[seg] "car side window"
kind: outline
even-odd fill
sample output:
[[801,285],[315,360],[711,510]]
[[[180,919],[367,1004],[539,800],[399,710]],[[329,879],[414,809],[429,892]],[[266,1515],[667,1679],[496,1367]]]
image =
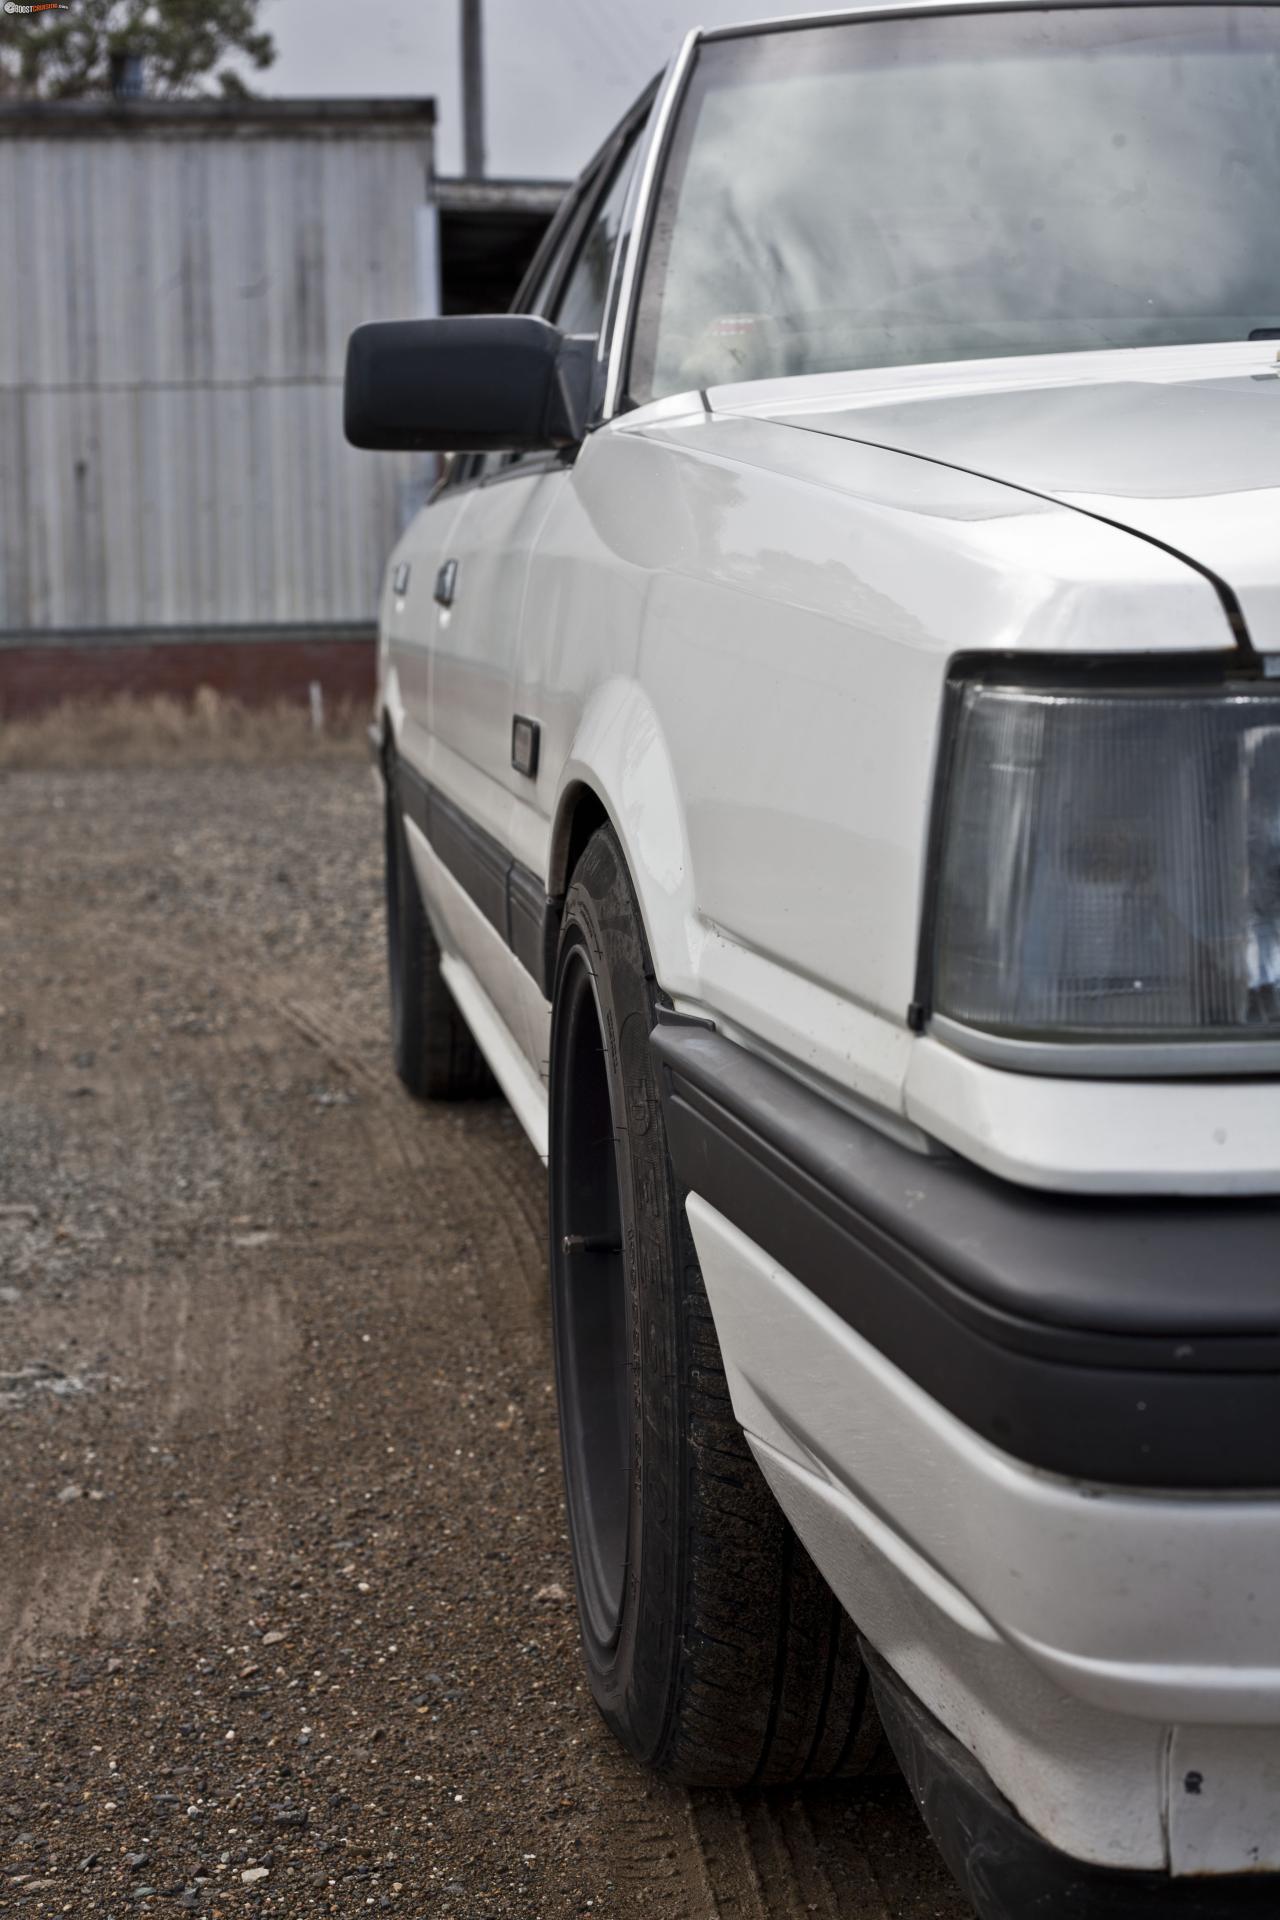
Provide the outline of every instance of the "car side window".
[[619,234],[628,189],[638,149],[640,128],[629,137],[580,239],[577,255],[548,317],[566,334],[598,335],[602,326],[611,265]]
[[560,279],[565,261],[571,249],[577,228],[580,199],[575,196],[575,206],[563,218],[564,223],[559,239],[540,271],[534,284],[525,297],[519,300],[516,310],[539,315],[545,314],[555,289]]
[[[601,182],[599,176],[578,190],[578,204],[565,220],[562,234],[530,288],[518,302],[517,311],[543,315],[567,334],[598,334],[602,325],[611,267],[631,178],[644,129],[643,120],[628,135],[622,150]],[[456,463],[449,484],[462,485],[487,480],[520,465],[528,456],[508,451],[468,455]],[[580,206],[595,197],[583,226]],[[565,279],[566,261],[572,250],[572,260]]]
[[[559,281],[576,236],[584,193],[591,191],[579,185],[567,195],[570,204],[555,216],[560,225],[560,234],[528,290],[521,289],[512,307],[513,312],[541,315],[546,314],[549,301]],[[458,456],[453,460],[446,483],[453,487],[468,485],[491,477],[515,463],[519,456],[508,452],[497,451]]]

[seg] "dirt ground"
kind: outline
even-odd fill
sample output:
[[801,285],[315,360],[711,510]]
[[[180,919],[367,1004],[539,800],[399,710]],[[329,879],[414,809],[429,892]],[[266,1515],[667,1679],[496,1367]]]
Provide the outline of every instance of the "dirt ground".
[[0,787],[0,1911],[88,1917],[183,1910],[216,1915],[668,1916],[670,1920],[962,1920],[966,1913],[899,1783],[762,1797],[692,1796],[650,1780],[619,1752],[597,1718],[579,1673],[561,1497],[546,1317],[542,1169],[503,1103],[423,1110],[404,1097],[387,1065],[376,807],[366,767],[353,759],[296,765],[6,773]]

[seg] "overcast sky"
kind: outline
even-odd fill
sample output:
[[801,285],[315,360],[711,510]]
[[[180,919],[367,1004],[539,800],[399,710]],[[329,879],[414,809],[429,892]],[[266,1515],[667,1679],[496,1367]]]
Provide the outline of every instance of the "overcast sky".
[[[485,0],[488,171],[493,175],[573,177],[689,27],[818,10],[818,0],[604,0]],[[438,167],[443,173],[461,170],[456,0],[263,0],[261,21],[277,38],[278,62],[253,83],[259,91],[284,94],[435,95],[439,106]]]

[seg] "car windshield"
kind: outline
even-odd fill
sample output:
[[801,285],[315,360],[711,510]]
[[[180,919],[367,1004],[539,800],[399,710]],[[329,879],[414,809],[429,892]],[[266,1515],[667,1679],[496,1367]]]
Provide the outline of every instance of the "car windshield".
[[970,13],[856,21],[721,37],[700,48],[661,187],[639,309],[629,386],[634,401],[736,380],[982,357],[1239,339],[1280,326],[1280,7],[1189,5]]

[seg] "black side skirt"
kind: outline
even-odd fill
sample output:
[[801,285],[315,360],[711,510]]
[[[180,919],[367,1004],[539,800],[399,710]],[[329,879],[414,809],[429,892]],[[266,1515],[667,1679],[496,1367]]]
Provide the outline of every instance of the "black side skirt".
[[560,916],[559,903],[548,898],[539,877],[511,857],[502,844],[420,777],[404,760],[396,760],[395,777],[403,812],[422,832],[436,854],[513,951],[549,1001],[552,995]]

